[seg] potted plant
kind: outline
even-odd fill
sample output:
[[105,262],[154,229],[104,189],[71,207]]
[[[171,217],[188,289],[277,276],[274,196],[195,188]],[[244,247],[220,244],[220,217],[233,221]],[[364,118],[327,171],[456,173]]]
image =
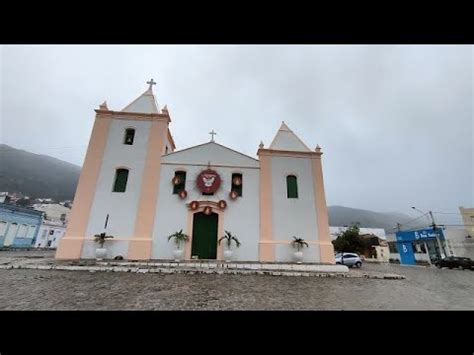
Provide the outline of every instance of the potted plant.
[[99,234],[94,235],[94,242],[96,242],[100,244],[100,248],[96,248],[96,257],[99,261],[100,260],[106,257],[107,251],[107,249],[103,247],[106,239],[112,239],[113,237],[114,236],[106,235],[106,233],[101,233]]
[[303,253],[302,251],[305,246],[308,247],[309,247],[308,243],[302,238],[297,237],[293,237],[293,241],[291,242],[292,246],[297,250],[294,253],[294,257],[297,263],[301,263],[303,260]]
[[227,247],[227,248],[224,252],[224,257],[226,261],[230,261],[233,254],[233,252],[231,248],[233,240],[235,242],[236,246],[236,247],[240,247],[241,243],[240,242],[235,235],[232,235],[230,231],[225,231],[225,235],[218,240],[218,242],[219,246],[224,239]]
[[168,237],[168,242],[172,239],[174,239],[176,247],[176,248],[173,252],[175,259],[175,261],[179,261],[181,259],[184,252],[181,248],[181,244],[186,242],[189,240],[189,236],[182,232],[182,228],[179,232],[176,232]]

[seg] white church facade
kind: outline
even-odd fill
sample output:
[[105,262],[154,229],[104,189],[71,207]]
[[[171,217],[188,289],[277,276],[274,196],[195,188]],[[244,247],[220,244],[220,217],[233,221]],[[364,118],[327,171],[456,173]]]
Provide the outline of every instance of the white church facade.
[[303,261],[334,264],[334,253],[329,230],[321,161],[322,152],[318,146],[312,151],[283,122],[270,146],[259,145],[255,159],[213,141],[181,150],[176,149],[169,127],[171,119],[166,106],[160,109],[154,95],[151,81],[148,89],[121,111],[110,110],[105,102],[96,111],[96,116],[88,148],[78,184],[66,234],[61,240],[55,256],[59,259],[82,259],[95,258],[96,246],[93,236],[102,232],[114,237],[106,240],[107,258],[119,256],[129,260],[174,259],[175,246],[167,237],[181,229],[190,239],[184,246],[183,259],[210,259],[223,260],[224,243],[219,244],[218,240],[228,230],[242,243],[239,248],[233,247],[233,260],[240,261],[287,262],[293,259],[293,249],[291,243],[293,236],[302,238],[309,244],[303,251]]

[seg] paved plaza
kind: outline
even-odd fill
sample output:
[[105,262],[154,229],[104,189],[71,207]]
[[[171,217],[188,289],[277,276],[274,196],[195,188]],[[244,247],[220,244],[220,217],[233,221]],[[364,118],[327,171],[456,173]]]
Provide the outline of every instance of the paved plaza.
[[[256,275],[177,274],[71,271],[19,269],[0,270],[0,309],[5,310],[348,310],[459,309],[474,310],[474,271],[439,269],[428,267],[412,267],[388,264],[374,264],[364,263],[362,270],[406,275],[405,280],[393,280],[358,278],[330,278]],[[23,252],[23,256],[27,256],[32,259],[52,256],[51,252]],[[0,252],[0,260],[19,256],[21,252]],[[350,273],[361,271],[352,269]]]

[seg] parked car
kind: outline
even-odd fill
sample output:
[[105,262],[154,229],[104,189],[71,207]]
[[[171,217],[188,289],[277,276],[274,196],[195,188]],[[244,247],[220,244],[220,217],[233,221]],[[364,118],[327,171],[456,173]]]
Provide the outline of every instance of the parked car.
[[474,261],[469,258],[465,257],[456,257],[450,256],[452,257],[448,257],[435,261],[435,266],[439,268],[447,267],[450,269],[454,268],[465,269],[473,269],[474,271]]
[[360,268],[362,265],[362,261],[358,254],[344,252],[346,253],[339,253],[335,255],[335,258],[336,264],[342,264],[347,266],[350,267],[357,266],[355,267]]

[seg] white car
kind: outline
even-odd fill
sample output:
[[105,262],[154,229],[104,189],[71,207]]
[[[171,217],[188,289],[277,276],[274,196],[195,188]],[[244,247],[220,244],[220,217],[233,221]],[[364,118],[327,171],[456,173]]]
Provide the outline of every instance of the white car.
[[352,253],[339,253],[335,255],[335,258],[336,264],[342,264],[347,266],[350,267],[357,266],[355,267],[360,268],[362,265],[362,261],[358,254]]

